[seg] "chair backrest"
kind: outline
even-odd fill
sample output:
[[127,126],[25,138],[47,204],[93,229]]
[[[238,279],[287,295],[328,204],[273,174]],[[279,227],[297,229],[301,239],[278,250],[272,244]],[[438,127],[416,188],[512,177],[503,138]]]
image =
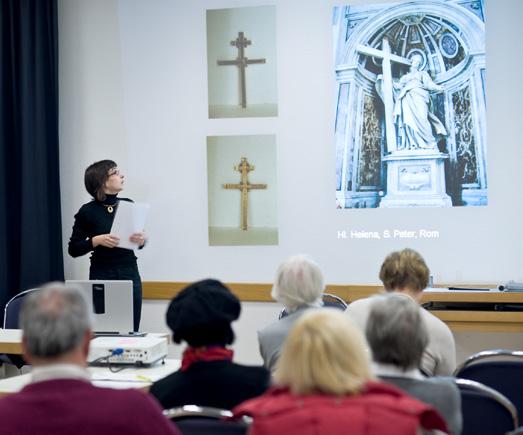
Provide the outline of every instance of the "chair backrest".
[[347,309],[348,305],[343,299],[336,295],[328,293],[323,293],[322,295],[322,299],[324,306],[329,307],[337,308],[343,311]]
[[176,425],[183,435],[246,435],[248,427],[248,420],[234,421],[227,421],[226,418],[232,417],[232,411],[217,408],[207,407],[202,407],[194,405],[186,405],[181,407],[165,410],[164,415],[174,421]]
[[510,400],[500,393],[493,389],[478,382],[465,379],[456,378],[455,382],[460,390],[462,406],[463,426],[462,435],[493,434],[503,434],[515,430],[518,426],[518,414],[516,409]]
[[33,292],[41,289],[37,288],[34,288],[32,289],[26,290],[19,293],[10,299],[5,306],[4,311],[4,318],[3,329],[19,329],[19,319],[21,308],[23,304],[24,298]]
[[[348,305],[343,299],[336,295],[328,293],[322,293],[322,298],[323,306],[328,307],[336,308],[344,311],[347,309]],[[289,315],[284,306],[279,314],[278,319],[281,319]]]
[[481,352],[472,355],[465,360],[455,371],[455,376],[461,378],[473,380],[488,386],[498,391],[508,398],[515,405],[519,415],[523,415],[523,351],[516,351],[501,349],[495,349]]

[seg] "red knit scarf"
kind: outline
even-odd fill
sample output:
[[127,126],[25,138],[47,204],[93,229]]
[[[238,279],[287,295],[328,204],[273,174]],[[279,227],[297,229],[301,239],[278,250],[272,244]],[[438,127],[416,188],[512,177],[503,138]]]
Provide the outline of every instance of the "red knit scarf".
[[186,371],[193,363],[201,361],[209,362],[210,361],[231,361],[233,357],[233,351],[219,346],[210,346],[212,347],[195,348],[191,347],[187,347],[183,354],[181,366],[181,371]]

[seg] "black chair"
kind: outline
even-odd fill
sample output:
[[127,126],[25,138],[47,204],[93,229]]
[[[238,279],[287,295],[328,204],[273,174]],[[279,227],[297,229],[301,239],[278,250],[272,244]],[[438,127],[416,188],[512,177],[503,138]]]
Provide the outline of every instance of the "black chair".
[[207,407],[202,407],[194,405],[186,405],[184,406],[163,411],[164,415],[174,422],[183,435],[246,435],[249,425],[249,421],[247,418],[237,421],[224,420],[233,416],[230,411],[217,408]]
[[32,289],[26,290],[19,293],[10,299],[6,304],[4,310],[4,318],[3,329],[19,329],[19,317],[24,298],[33,292],[41,289],[37,288],[34,288]]
[[515,405],[519,415],[523,415],[523,351],[516,351],[499,349],[480,352],[472,355],[465,360],[455,371],[454,375],[457,377],[476,381],[488,386],[498,391],[504,395]]
[[517,430],[519,424],[517,410],[510,400],[497,391],[478,382],[466,379],[461,379],[457,378],[455,381],[460,390],[462,406],[463,426],[462,435],[503,435],[512,431]]
[[[322,293],[322,302],[324,307],[330,307],[339,309],[343,311],[347,310],[348,304],[341,298],[333,294],[327,293]],[[282,318],[287,316],[288,314],[284,306],[279,314],[278,319],[282,319]]]
[[[4,316],[3,329],[20,329],[19,320],[21,308],[25,297],[34,292],[39,290],[38,287],[20,292],[9,300],[6,304],[4,310]],[[26,364],[22,357],[18,355],[8,354],[0,355],[0,361],[9,364],[13,365],[20,369]]]

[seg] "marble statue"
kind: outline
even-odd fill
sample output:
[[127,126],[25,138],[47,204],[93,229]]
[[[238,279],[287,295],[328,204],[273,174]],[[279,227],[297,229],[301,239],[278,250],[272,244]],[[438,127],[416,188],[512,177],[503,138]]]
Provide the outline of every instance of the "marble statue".
[[420,55],[414,55],[411,60],[410,71],[402,76],[399,82],[393,82],[395,97],[393,116],[397,131],[397,150],[437,149],[436,136],[446,136],[447,132],[443,124],[430,110],[429,92],[442,92],[444,88],[434,83],[428,73],[419,69],[420,65],[423,60]]

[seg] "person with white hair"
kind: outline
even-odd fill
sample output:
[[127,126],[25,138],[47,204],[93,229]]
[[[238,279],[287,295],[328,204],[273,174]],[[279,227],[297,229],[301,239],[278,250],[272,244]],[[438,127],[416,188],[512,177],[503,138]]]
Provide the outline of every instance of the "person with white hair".
[[311,259],[304,255],[297,255],[291,257],[281,264],[277,272],[271,295],[278,302],[284,305],[287,315],[258,332],[260,351],[265,367],[273,371],[280,354],[281,347],[290,330],[294,324],[308,309],[322,306],[321,298],[324,287],[323,275],[319,266]]
[[134,389],[113,389],[96,387],[91,384],[89,373],[86,369],[86,361],[92,336],[92,320],[85,297],[78,289],[59,283],[52,283],[26,297],[21,313],[20,321],[23,332],[22,346],[25,360],[33,366],[30,383],[19,392],[0,399],[1,433],[12,435],[87,435],[91,434],[104,435],[120,434],[135,435],[180,435],[172,422],[163,416],[159,405],[153,397]]

